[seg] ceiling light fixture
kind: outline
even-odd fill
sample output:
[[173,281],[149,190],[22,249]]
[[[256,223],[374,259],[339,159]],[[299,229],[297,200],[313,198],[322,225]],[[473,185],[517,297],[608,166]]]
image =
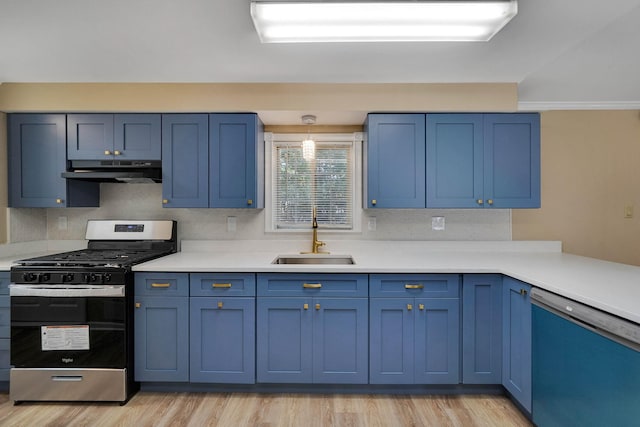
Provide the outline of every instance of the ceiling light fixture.
[[302,122],[310,127],[308,129],[308,134],[306,139],[302,141],[302,148],[303,158],[307,161],[315,159],[315,141],[311,138],[310,129],[311,125],[315,124],[316,120],[316,116],[312,115],[302,115]]
[[517,0],[501,0],[487,1],[423,0],[405,1],[349,0],[345,1],[297,0],[251,0],[251,16],[262,43],[406,41],[488,41],[517,14]]

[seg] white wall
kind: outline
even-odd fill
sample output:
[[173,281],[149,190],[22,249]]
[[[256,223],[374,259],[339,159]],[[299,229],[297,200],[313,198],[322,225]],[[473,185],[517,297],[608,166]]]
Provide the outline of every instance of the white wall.
[[[101,208],[35,209],[11,209],[11,242],[46,239],[65,240],[83,239],[87,219],[174,219],[178,221],[179,239],[210,239],[217,240],[240,239],[309,239],[309,232],[280,234],[264,233],[264,210],[226,209],[173,209],[161,208],[161,184],[130,184],[102,183],[101,188]],[[320,239],[381,240],[511,240],[511,210],[422,210],[407,210],[366,210],[363,215],[362,233],[339,234],[320,231]],[[431,216],[445,216],[446,231],[431,231]],[[237,230],[234,234],[227,231],[226,221],[229,215],[237,218]],[[369,231],[367,225],[370,216],[376,216],[376,231]],[[59,217],[66,217],[67,230],[59,230]],[[42,228],[39,220],[46,215],[46,231]]]

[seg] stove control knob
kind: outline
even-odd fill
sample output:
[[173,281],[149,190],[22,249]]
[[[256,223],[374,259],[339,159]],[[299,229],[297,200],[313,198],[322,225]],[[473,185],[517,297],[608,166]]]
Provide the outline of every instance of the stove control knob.
[[72,282],[74,279],[74,274],[72,273],[63,273],[61,276],[61,280],[63,283],[68,282]]
[[103,276],[103,280],[106,284],[106,282],[110,282],[111,280],[111,274],[109,273],[105,273]]
[[50,279],[50,274],[48,273],[42,273],[39,278],[39,282],[44,283],[48,282]]
[[90,282],[98,283],[102,283],[102,275],[100,274],[91,273],[89,279]]
[[22,275],[23,281],[28,282],[34,281],[36,279],[36,275],[32,273],[26,272]]

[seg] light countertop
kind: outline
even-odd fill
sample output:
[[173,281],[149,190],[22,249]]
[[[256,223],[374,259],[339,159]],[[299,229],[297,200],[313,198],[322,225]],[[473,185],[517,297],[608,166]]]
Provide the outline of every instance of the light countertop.
[[271,262],[279,255],[298,254],[306,249],[305,242],[277,241],[183,241],[181,252],[135,266],[133,271],[160,272],[202,272],[367,273],[501,273],[630,320],[640,324],[640,267],[631,266],[563,253],[559,242],[393,242],[371,241],[339,241],[327,243],[327,249],[334,255],[347,254],[353,256],[355,265],[276,265]]

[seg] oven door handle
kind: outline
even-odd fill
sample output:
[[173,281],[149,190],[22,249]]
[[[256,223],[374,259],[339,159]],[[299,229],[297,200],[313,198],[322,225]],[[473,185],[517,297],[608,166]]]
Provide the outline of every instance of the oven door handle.
[[26,296],[49,297],[125,297],[125,285],[76,285],[72,286],[62,285],[37,285],[15,284],[9,284],[9,292],[10,296]]

